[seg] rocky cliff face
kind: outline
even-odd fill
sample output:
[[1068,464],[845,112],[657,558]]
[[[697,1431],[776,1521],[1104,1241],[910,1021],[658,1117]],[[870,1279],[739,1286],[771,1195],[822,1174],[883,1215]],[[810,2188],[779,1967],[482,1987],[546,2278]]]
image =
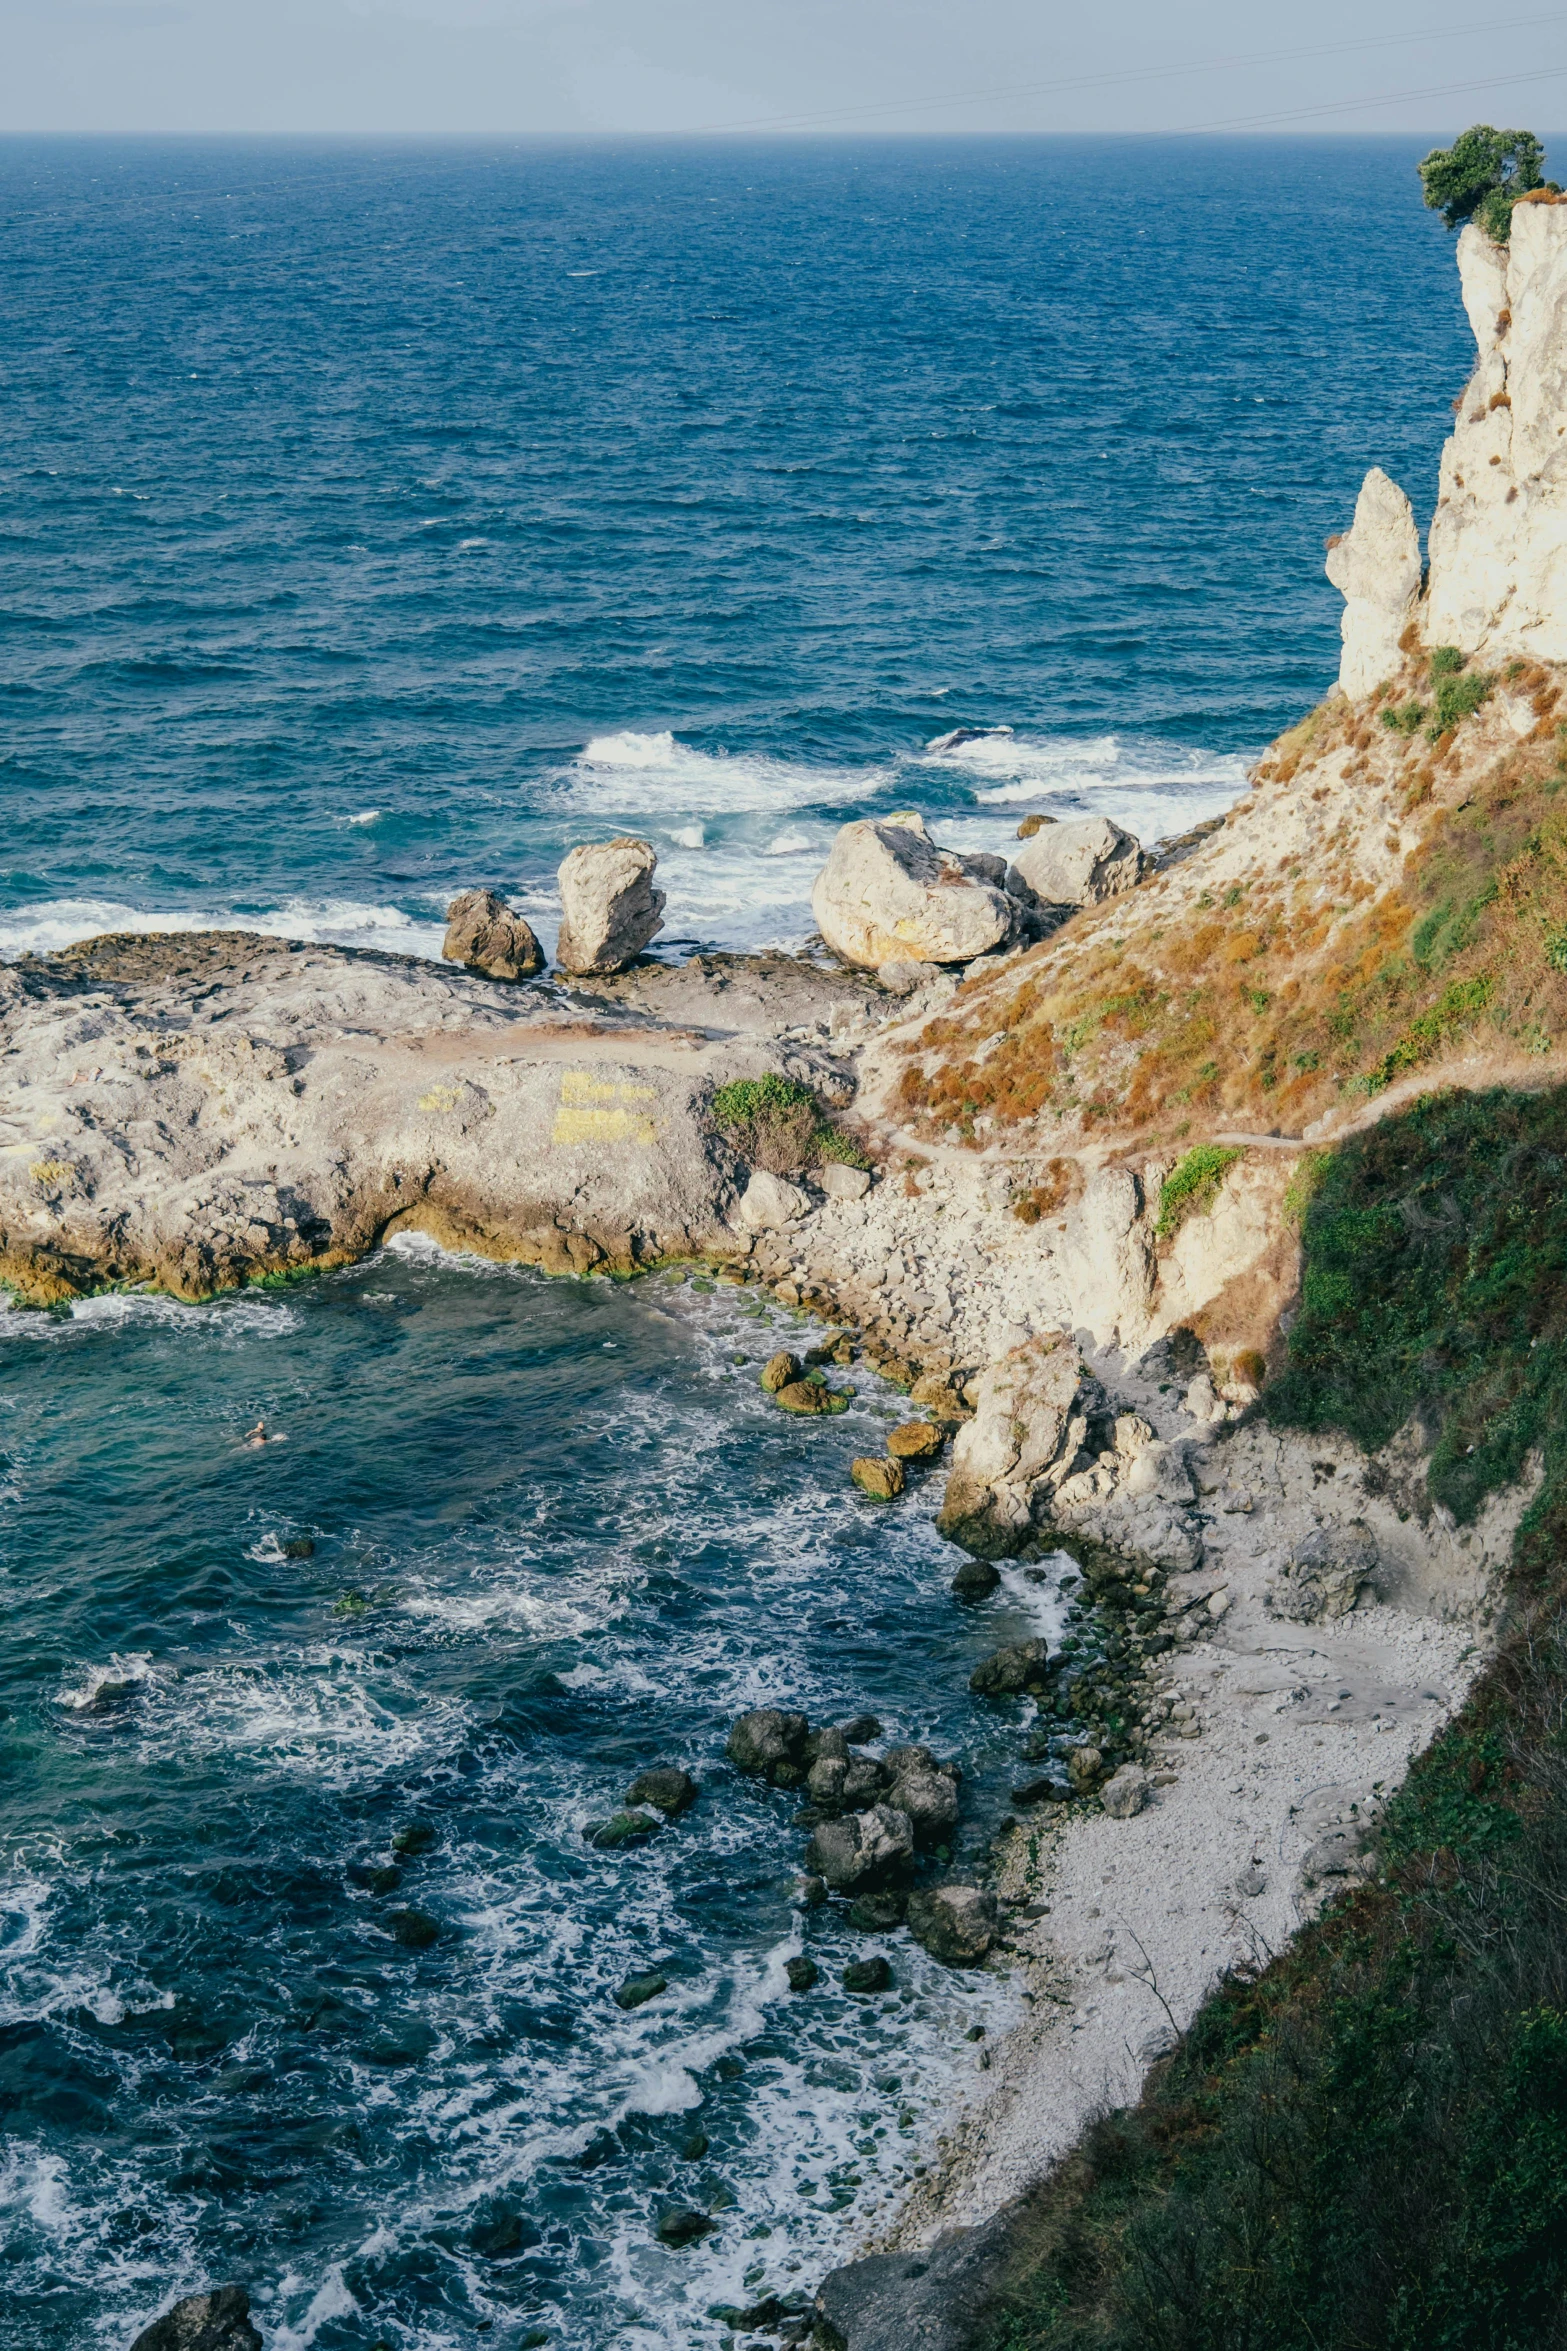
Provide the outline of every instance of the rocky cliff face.
[[1379,469],[1366,476],[1352,530],[1329,550],[1327,573],[1346,597],[1340,686],[1355,700],[1398,672],[1400,638],[1412,618],[1425,645],[1454,645],[1467,655],[1510,656],[1553,662],[1567,659],[1567,205],[1542,193],[1517,204],[1508,247],[1497,247],[1473,223],[1463,230],[1456,248],[1463,298],[1477,346],[1477,366],[1456,408],[1456,423],[1442,455],[1439,500],[1429,531],[1429,579],[1420,596],[1418,540],[1408,499]]

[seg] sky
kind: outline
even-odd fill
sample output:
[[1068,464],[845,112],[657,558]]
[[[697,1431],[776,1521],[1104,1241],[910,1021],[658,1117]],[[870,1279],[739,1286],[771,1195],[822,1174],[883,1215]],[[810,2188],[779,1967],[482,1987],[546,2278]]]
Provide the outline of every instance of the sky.
[[1493,0],[1499,15],[1482,23],[1460,0],[1422,7],[1405,0],[1321,0],[1311,11],[1258,6],[1250,0],[943,0],[0,0],[0,132],[478,134],[1151,132],[1181,130],[1450,134],[1472,120],[1541,129],[1567,115],[1567,11]]

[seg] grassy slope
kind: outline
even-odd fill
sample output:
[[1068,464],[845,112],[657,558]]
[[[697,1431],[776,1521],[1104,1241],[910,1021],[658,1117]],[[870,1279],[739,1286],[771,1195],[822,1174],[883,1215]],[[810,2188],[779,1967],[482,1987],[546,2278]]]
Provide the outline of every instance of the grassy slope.
[[[1278,744],[1257,771],[1257,795],[1187,867],[1071,924],[1009,977],[965,993],[911,1045],[897,1096],[900,1112],[929,1138],[1069,1147],[1080,1140],[1170,1143],[1224,1121],[1294,1132],[1347,1099],[1373,1094],[1464,1042],[1541,1055],[1567,1043],[1567,755],[1560,674],[1515,662],[1501,678],[1430,676],[1428,662],[1412,663],[1398,682],[1358,709],[1336,698]],[[1486,688],[1491,707],[1460,714],[1436,739],[1383,722],[1458,683]],[[1521,742],[1498,716],[1503,698],[1533,731]]]
[[1515,1547],[1512,1632],[1462,1714],[1417,1763],[1378,1831],[1378,1879],[1339,1899],[1259,1977],[1222,1987],[1133,2110],[1103,2120],[1027,2205],[979,2351],[1503,2351],[1567,2343],[1567,1091],[1533,1095],[1433,1095],[1325,1160],[1306,1219],[1304,1303],[1269,1411],[1294,1425],[1343,1427],[1374,1446],[1418,1409],[1437,1440],[1432,1492],[1463,1518],[1539,1446],[1547,1476]]

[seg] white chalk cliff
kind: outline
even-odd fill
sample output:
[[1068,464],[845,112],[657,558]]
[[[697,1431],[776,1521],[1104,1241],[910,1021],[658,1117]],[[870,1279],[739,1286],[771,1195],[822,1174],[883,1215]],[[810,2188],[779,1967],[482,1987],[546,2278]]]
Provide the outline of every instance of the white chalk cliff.
[[1567,660],[1567,201],[1526,198],[1514,208],[1509,246],[1499,248],[1472,223],[1462,231],[1456,248],[1463,298],[1479,352],[1476,369],[1457,406],[1455,427],[1443,451],[1438,504],[1428,533],[1429,575],[1421,595],[1418,542],[1408,498],[1378,469],[1366,476],[1351,530],[1330,548],[1326,569],[1346,598],[1339,686],[1354,699],[1372,691],[1400,667],[1399,639],[1412,617],[1425,646],[1454,645],[1467,655]]

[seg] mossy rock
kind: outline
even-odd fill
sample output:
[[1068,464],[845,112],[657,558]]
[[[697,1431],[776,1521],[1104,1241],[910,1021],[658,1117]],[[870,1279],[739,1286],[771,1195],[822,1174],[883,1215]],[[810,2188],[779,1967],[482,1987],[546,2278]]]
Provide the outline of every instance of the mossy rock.
[[867,1497],[881,1501],[891,1501],[903,1493],[905,1480],[901,1463],[892,1458],[860,1457],[852,1461],[850,1471],[853,1481]]
[[847,1394],[833,1390],[820,1380],[803,1379],[791,1383],[776,1391],[773,1399],[783,1410],[800,1417],[831,1416],[847,1410],[851,1399]]
[[643,1842],[655,1834],[662,1824],[654,1815],[641,1811],[621,1810],[602,1823],[592,1825],[584,1832],[594,1849],[602,1851],[615,1851]]
[[933,1422],[917,1420],[901,1424],[890,1431],[887,1440],[888,1453],[895,1459],[903,1461],[924,1461],[933,1459],[941,1452],[944,1441],[943,1432]]

